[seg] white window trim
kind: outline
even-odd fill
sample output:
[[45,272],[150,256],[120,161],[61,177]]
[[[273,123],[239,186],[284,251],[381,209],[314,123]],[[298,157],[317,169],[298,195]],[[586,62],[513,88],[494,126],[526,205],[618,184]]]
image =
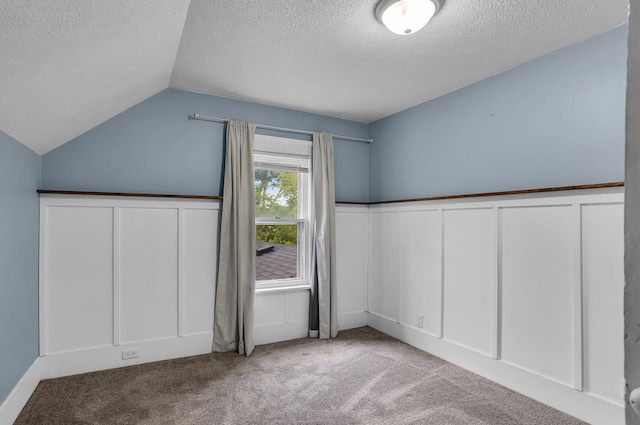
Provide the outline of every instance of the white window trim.
[[[303,232],[298,232],[298,266],[302,275],[300,278],[256,281],[256,292],[261,292],[301,288],[309,288],[311,284],[311,258],[313,245],[312,240],[311,226],[313,222],[312,193],[312,170],[311,163],[312,143],[302,140],[256,134],[254,138],[254,152],[259,155],[263,154],[288,157],[304,157],[309,159],[308,170],[299,170],[300,174],[303,176],[302,183],[307,186],[307,190],[303,192],[303,201],[298,203],[299,210],[298,215],[305,218],[266,218],[256,217],[256,225],[263,224],[303,224]],[[257,169],[269,168],[257,167]]]

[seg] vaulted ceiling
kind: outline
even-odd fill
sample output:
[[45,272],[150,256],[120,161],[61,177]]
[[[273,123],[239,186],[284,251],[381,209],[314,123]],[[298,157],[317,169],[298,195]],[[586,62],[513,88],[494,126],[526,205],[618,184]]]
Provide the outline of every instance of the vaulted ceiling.
[[389,33],[374,17],[375,0],[46,0],[40,1],[0,0],[0,129],[42,155],[167,87],[236,98],[360,121],[368,123],[462,87],[626,22],[628,0],[445,0],[442,9],[422,31],[408,37]]

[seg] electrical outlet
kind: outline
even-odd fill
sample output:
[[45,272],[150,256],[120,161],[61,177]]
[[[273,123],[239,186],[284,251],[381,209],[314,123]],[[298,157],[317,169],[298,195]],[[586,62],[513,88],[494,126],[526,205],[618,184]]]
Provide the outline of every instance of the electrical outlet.
[[424,316],[422,314],[418,314],[417,317],[417,327],[422,328],[423,328],[423,326]]
[[137,358],[139,357],[139,350],[137,349],[131,349],[127,350],[123,350],[122,353],[122,360]]

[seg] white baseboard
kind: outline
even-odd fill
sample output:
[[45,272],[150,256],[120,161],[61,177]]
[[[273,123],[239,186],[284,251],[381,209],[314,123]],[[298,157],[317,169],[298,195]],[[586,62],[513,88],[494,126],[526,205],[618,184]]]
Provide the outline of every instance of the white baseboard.
[[[40,358],[41,362],[42,379],[47,379],[84,373],[129,366],[139,364],[197,355],[211,353],[213,332],[206,332],[187,336],[154,340],[116,346],[109,346],[48,355]],[[122,350],[139,349],[139,357],[134,359],[122,360]]]
[[308,320],[285,323],[279,323],[257,326],[254,327],[254,341],[256,345],[261,345],[300,338],[307,337],[309,331],[308,324]]
[[12,425],[29,399],[35,390],[41,379],[41,367],[40,358],[36,358],[34,362],[26,372],[5,400],[0,406],[0,425]]
[[616,404],[587,393],[578,391],[565,385],[527,371],[518,367],[465,348],[445,340],[434,337],[421,330],[382,317],[373,313],[369,313],[367,322],[369,326],[386,334],[500,384],[566,413],[594,425],[625,425],[625,411],[623,405]]
[[353,312],[347,313],[339,314],[338,319],[338,326],[339,330],[344,330],[362,327],[367,325],[368,316],[366,312]]

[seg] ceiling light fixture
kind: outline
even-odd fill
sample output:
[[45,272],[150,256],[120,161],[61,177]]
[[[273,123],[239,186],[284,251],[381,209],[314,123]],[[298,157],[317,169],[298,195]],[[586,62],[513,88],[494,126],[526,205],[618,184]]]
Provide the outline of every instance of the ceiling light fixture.
[[376,7],[375,12],[376,18],[386,26],[391,31],[397,34],[404,35],[412,34],[418,31],[426,25],[439,9],[441,4],[440,0],[381,0]]

